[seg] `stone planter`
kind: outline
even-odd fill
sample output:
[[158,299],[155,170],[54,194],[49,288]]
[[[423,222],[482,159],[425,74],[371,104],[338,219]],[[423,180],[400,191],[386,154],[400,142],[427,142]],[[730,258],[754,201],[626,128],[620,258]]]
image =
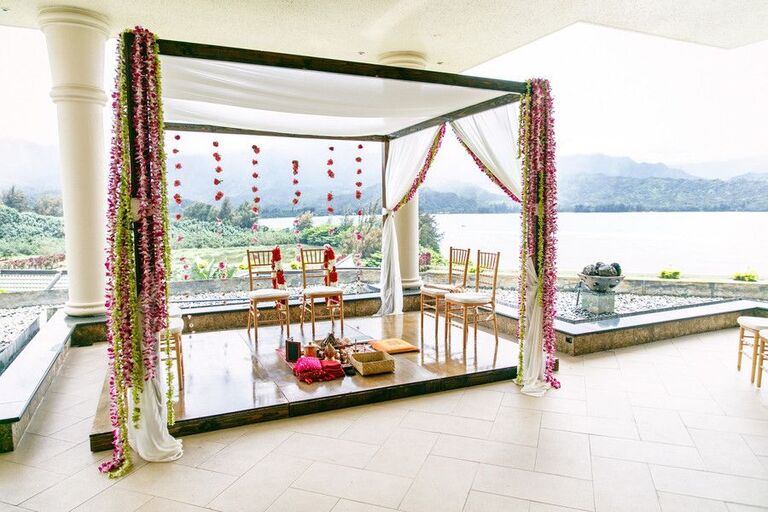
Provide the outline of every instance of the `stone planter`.
[[599,293],[605,293],[613,290],[623,281],[625,276],[597,276],[587,275],[579,273],[578,275],[581,282],[585,284],[591,291]]

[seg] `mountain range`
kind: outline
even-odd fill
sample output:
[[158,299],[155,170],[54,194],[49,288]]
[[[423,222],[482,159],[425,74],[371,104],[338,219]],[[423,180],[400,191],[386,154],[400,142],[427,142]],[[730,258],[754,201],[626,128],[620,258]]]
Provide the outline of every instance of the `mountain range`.
[[[593,154],[589,155],[565,155],[558,158],[559,206],[561,211],[662,211],[741,210],[768,211],[768,158],[735,161],[730,168],[723,161],[678,168],[659,163],[637,162],[629,158]],[[260,178],[253,180],[252,154],[247,151],[222,151],[224,172],[220,174],[214,172],[215,163],[209,154],[188,154],[180,157],[184,169],[178,171],[169,164],[169,179],[182,181],[178,191],[185,201],[213,202],[213,178],[224,179],[221,188],[234,206],[253,200],[251,186],[258,186],[264,216],[292,215],[291,201],[296,190],[302,191],[299,208],[325,212],[327,192],[334,193],[333,205],[336,211],[355,209],[361,205],[354,197],[354,181],[362,181],[363,205],[379,199],[381,186],[380,153],[375,144],[358,151],[348,144],[340,144],[332,154],[325,147],[297,145],[288,150],[261,152],[257,169]],[[0,191],[15,185],[31,195],[61,193],[57,148],[27,142],[0,140]],[[421,194],[420,209],[434,213],[504,212],[516,211],[516,206],[500,193],[464,183],[432,182],[428,180]],[[290,169],[292,158],[300,161],[299,185],[294,188]],[[335,179],[327,176],[326,154],[333,155]],[[362,174],[357,176],[354,156],[363,155]],[[718,178],[702,178],[702,174],[713,176],[713,169],[720,169]],[[743,173],[734,172],[736,168],[746,169]]]

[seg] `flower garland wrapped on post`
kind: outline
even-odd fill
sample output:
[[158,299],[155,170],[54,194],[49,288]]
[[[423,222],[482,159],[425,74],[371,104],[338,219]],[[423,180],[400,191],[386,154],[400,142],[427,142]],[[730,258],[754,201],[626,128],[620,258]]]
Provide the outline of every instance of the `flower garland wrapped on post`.
[[557,221],[555,149],[553,107],[549,81],[543,79],[534,79],[527,82],[529,90],[520,101],[519,134],[519,155],[522,159],[523,182],[521,204],[522,238],[520,258],[521,268],[519,286],[519,350],[518,381],[522,383],[523,365],[523,348],[528,318],[526,303],[528,273],[526,264],[529,258],[534,262],[538,284],[535,293],[543,311],[543,348],[546,356],[545,367],[545,379],[553,388],[559,388],[560,384],[553,374],[555,361],[555,337],[554,320],[556,312],[556,240]]
[[[159,336],[166,331],[168,324],[167,300],[170,266],[168,203],[165,162],[158,51],[155,36],[145,29],[138,27],[123,34],[119,44],[116,82],[112,100],[114,120],[109,172],[106,305],[107,309],[107,333],[110,379],[110,418],[113,429],[113,458],[100,466],[100,470],[116,478],[126,473],[132,465],[128,441],[129,389],[133,408],[130,419],[137,427],[142,413],[139,404],[144,386],[157,377]],[[167,364],[167,410],[169,422],[173,421],[171,369]],[[164,352],[171,354],[167,335]],[[128,62],[131,72],[126,73]]]

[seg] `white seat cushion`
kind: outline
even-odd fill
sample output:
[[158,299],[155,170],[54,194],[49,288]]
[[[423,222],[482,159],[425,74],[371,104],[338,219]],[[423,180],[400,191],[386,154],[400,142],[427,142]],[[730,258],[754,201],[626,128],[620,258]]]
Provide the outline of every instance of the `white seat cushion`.
[[183,319],[180,317],[171,317],[169,324],[169,330],[171,334],[179,334],[183,331],[184,325]]
[[743,327],[754,330],[768,329],[768,318],[747,316],[740,316],[737,320],[738,324]]
[[457,291],[460,287],[456,285],[449,284],[435,283],[426,283],[423,288],[446,290],[452,292]]
[[250,299],[284,299],[289,297],[289,292],[284,289],[263,288],[250,291],[248,295]]
[[343,294],[343,290],[339,287],[325,286],[311,286],[303,289],[303,295],[308,296],[320,296],[335,295],[339,295]]
[[442,297],[451,292],[450,290],[437,288],[433,288],[430,286],[426,286],[421,288],[421,293],[432,296]]
[[174,317],[182,317],[182,310],[178,305],[174,304],[170,304],[168,307],[168,313],[169,317],[173,318]]
[[485,293],[471,292],[463,292],[461,293],[450,293],[445,296],[446,300],[457,303],[464,304],[474,304],[481,305],[489,303],[491,300],[491,296]]

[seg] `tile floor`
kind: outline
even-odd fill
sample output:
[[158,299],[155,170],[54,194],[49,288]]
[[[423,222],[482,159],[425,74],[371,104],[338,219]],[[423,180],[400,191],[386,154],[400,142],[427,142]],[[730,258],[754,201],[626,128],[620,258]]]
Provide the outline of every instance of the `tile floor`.
[[735,330],[727,330],[579,357],[562,356],[559,376],[564,387],[539,399],[522,396],[515,385],[507,382],[186,437],[184,458],[172,464],[142,464],[120,481],[110,481],[95,470],[108,453],[90,453],[87,439],[104,375],[104,345],[70,350],[65,366],[42,404],[17,452],[0,455],[0,512],[23,510],[52,511],[245,511],[382,512],[386,511],[559,512],[573,511],[752,512],[768,509],[768,387],[760,392],[750,385],[747,371],[735,372]]

